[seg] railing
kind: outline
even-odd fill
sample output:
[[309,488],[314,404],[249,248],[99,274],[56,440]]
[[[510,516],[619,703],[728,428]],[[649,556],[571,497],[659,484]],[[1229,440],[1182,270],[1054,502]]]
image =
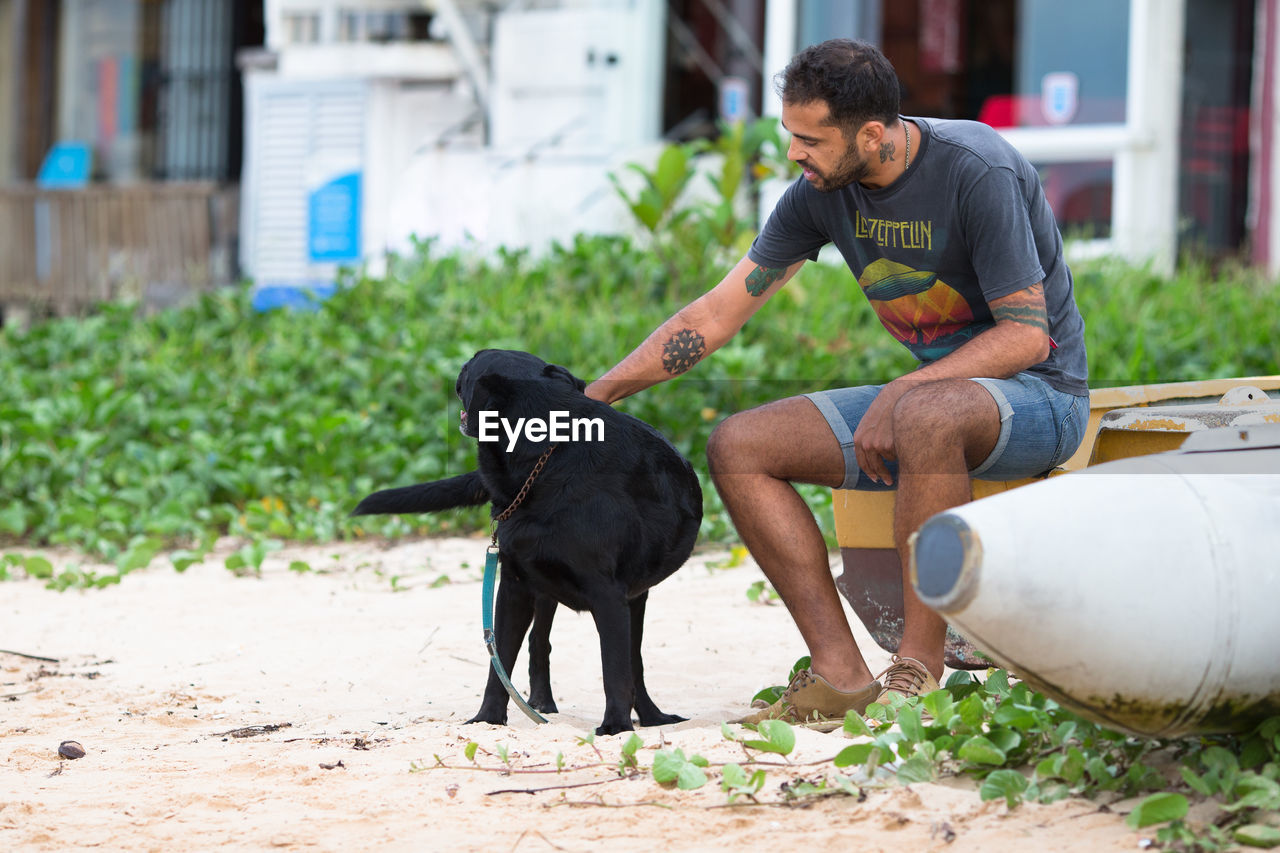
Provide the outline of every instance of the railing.
[[208,183],[151,183],[122,187],[106,186],[72,190],[45,190],[27,186],[0,187],[0,305],[35,306],[61,314],[78,312],[103,301],[132,298],[151,306],[170,304],[191,293],[228,283],[232,275],[237,227],[237,189]]

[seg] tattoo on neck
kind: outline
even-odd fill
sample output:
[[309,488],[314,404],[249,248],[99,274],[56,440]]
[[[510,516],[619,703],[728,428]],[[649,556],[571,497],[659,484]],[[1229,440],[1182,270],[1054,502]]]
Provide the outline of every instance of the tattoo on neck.
[[879,158],[881,163],[895,159],[896,147],[892,141],[887,141],[882,143],[880,147]]
[[684,329],[672,336],[663,346],[663,357],[662,362],[664,370],[673,376],[685,373],[707,354],[705,338],[693,329]]
[[770,286],[776,282],[784,275],[786,270],[782,268],[767,268],[763,266],[759,266],[746,277],[746,289],[751,296],[759,296],[766,292]]

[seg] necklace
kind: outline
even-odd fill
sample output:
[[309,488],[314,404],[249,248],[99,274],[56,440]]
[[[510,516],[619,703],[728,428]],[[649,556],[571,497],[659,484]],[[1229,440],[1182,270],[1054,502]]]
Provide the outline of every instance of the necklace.
[[907,122],[904,119],[903,123],[905,138],[904,171],[905,172],[909,167],[911,144],[911,139]]

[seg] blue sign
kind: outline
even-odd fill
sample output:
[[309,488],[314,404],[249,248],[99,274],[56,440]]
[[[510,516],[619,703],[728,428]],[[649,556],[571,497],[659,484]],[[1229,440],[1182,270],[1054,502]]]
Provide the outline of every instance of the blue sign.
[[356,171],[335,178],[312,191],[308,200],[308,253],[310,261],[340,263],[360,260],[361,255],[361,173]]
[[41,188],[64,189],[76,189],[85,187],[88,183],[91,171],[91,155],[89,145],[78,142],[62,142],[54,144],[43,161],[36,178],[37,185]]
[[337,286],[332,282],[316,280],[299,282],[270,282],[256,286],[252,293],[252,307],[259,312],[264,312],[279,308],[303,311],[313,311],[318,309],[320,304],[336,292]]

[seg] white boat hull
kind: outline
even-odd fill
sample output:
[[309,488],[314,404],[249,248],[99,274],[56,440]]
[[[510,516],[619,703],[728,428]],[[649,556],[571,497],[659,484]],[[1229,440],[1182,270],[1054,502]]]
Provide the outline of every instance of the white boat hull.
[[1262,425],[1200,433],[1178,451],[1135,457],[1094,466],[970,503],[932,517],[916,535],[910,575],[919,596],[980,649],[1029,684],[1096,721],[1131,733],[1164,737],[1244,729],[1262,717],[1280,713],[1280,426]]

